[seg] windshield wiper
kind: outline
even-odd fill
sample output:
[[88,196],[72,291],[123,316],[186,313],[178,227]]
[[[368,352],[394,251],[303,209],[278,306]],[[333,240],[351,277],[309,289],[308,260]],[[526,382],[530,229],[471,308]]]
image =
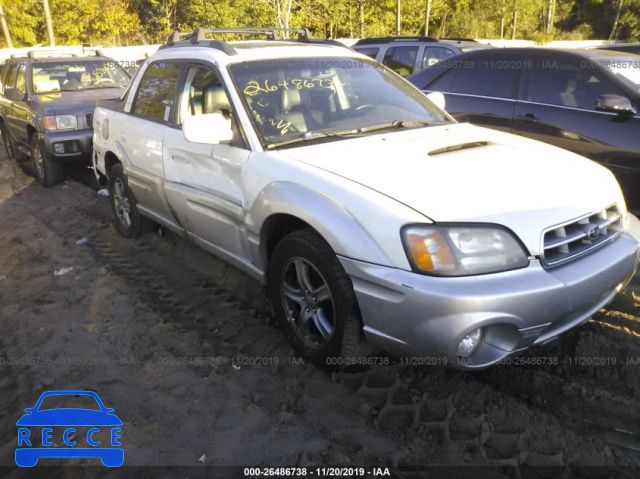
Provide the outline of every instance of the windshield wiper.
[[106,84],[102,85],[98,85],[94,86],[86,89],[97,89],[114,88],[118,88],[123,89],[121,88],[126,88],[125,86],[114,84]]
[[391,128],[412,128],[420,126],[427,126],[434,123],[423,120],[394,120],[394,121],[382,124],[363,127],[358,130],[360,133],[364,133],[379,130]]
[[[308,132],[303,136],[280,142],[267,145],[267,149],[272,149],[297,143],[319,139],[336,137],[341,138],[351,137],[374,131],[392,128],[412,128],[420,126],[428,126],[436,123],[423,120],[394,120],[394,121],[382,124],[335,132]],[[439,124],[442,122],[436,122]]]
[[344,138],[356,135],[361,131],[353,128],[352,130],[347,130],[336,132],[306,132],[303,136],[280,142],[267,145],[267,149],[273,149],[278,147],[285,146],[292,144],[326,138]]

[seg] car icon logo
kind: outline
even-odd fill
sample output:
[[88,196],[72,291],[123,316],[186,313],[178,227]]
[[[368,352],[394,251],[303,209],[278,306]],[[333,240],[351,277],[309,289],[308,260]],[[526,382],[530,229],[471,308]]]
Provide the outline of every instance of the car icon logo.
[[[100,458],[105,467],[120,467],[124,461],[124,451],[120,444],[122,422],[114,413],[114,408],[106,408],[97,394],[91,391],[77,390],[57,390],[43,393],[33,408],[25,408],[26,413],[17,421],[18,431],[18,446],[15,451],[15,463],[21,467],[34,467],[40,458]],[[83,407],[67,407],[67,403],[77,404]]]
[[592,226],[587,232],[587,236],[590,240],[594,240],[598,238],[600,234],[600,229],[601,228],[596,225]]

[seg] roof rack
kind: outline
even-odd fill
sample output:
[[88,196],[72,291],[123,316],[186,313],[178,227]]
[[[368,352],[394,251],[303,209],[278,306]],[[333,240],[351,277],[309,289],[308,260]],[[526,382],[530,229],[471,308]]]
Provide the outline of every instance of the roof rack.
[[103,52],[99,48],[101,47],[92,47],[88,48],[82,47],[78,47],[78,49],[70,49],[58,48],[52,47],[54,48],[41,48],[30,50],[25,53],[12,55],[12,58],[17,58],[26,56],[33,59],[42,58],[65,57],[76,57],[99,56],[105,56]]
[[[267,40],[284,40],[295,41],[305,43],[310,43],[311,35],[308,29],[304,28],[298,29],[269,27],[265,28],[248,27],[205,29],[198,27],[192,32],[182,32],[174,31],[169,37],[166,44],[162,45],[160,49],[175,47],[186,47],[195,45],[219,49],[230,55],[235,55],[237,52],[230,44],[225,41],[213,39],[207,39],[207,35],[213,34],[218,35],[226,34],[243,35],[265,36]],[[283,38],[283,34],[296,34],[297,38],[293,40],[285,38]],[[189,37],[188,41],[182,39],[187,37]]]
[[423,36],[384,36],[382,37],[372,37],[364,39],[359,40],[355,45],[362,45],[383,43],[387,43],[409,41],[437,42],[439,40],[433,37]]
[[454,41],[459,42],[469,42],[478,43],[477,40],[471,38],[457,37],[447,37],[443,38],[440,38],[440,40]]

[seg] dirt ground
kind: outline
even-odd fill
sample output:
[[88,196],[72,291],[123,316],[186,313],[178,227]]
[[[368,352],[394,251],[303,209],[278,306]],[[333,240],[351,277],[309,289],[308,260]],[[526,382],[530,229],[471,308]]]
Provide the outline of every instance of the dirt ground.
[[[616,300],[583,326],[549,348],[533,350],[518,361],[473,374],[404,363],[332,372],[313,367],[295,356],[277,328],[261,285],[173,234],[157,231],[136,241],[121,239],[110,222],[107,198],[99,195],[84,172],[46,190],[0,150],[0,438],[0,476],[5,477],[253,477],[243,467],[304,468],[308,477],[373,477],[376,472],[400,478],[462,477],[499,478],[640,478],[640,281],[637,277]],[[125,463],[120,469],[107,469],[96,459],[41,459],[35,469],[17,468],[13,457],[17,444],[17,419],[47,390],[78,389],[95,391],[123,422],[122,433]]]

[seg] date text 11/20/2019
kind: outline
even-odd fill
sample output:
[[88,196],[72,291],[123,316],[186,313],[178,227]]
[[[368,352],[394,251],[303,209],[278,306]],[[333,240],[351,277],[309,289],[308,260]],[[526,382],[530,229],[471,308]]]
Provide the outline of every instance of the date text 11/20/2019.
[[243,472],[245,477],[289,477],[293,478],[314,477],[391,477],[389,468],[381,467],[317,467],[313,468],[307,467],[246,467]]

